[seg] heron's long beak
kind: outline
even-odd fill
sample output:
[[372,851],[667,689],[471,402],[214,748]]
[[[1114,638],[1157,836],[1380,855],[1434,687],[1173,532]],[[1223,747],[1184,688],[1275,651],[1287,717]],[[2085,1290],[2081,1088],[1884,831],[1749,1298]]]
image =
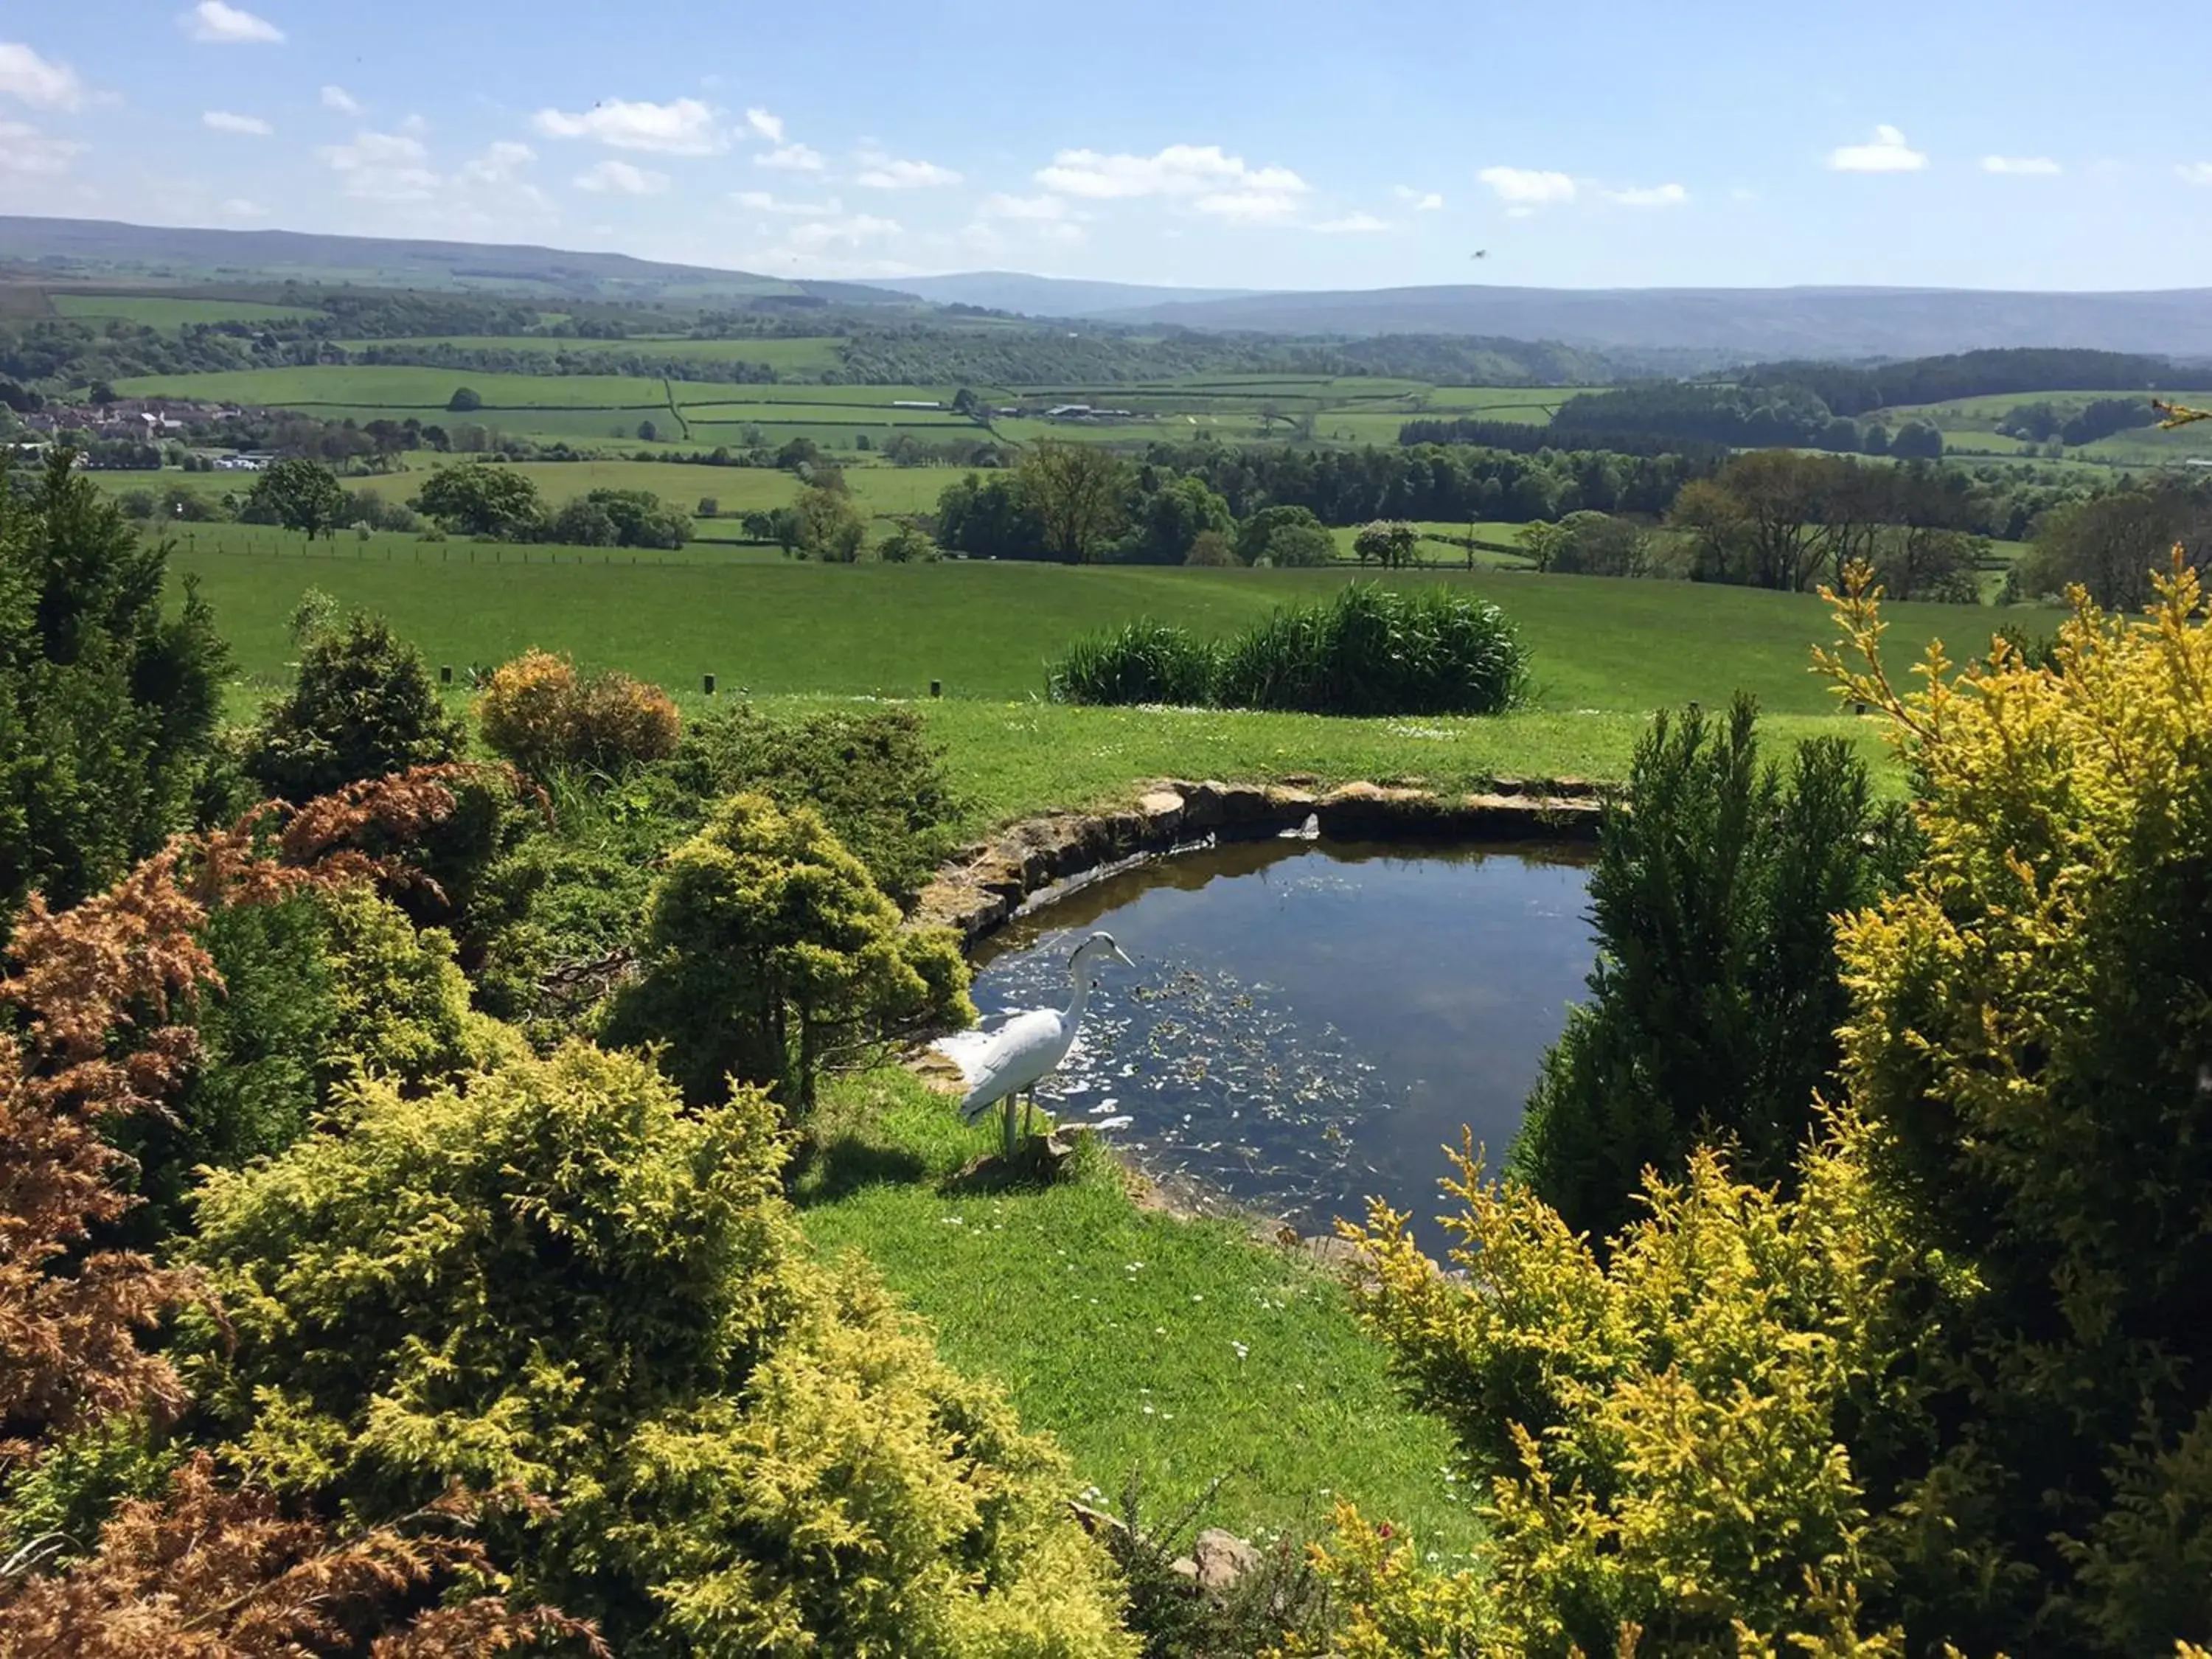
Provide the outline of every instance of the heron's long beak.
[[1137,965],[1117,945],[1113,950],[1114,959],[1122,965],[1133,969]]

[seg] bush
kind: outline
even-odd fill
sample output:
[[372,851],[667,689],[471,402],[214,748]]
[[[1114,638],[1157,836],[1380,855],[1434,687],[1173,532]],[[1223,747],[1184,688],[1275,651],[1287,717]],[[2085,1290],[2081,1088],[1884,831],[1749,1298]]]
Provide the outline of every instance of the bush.
[[228,659],[210,610],[188,581],[181,596],[167,585],[166,546],[140,536],[63,452],[25,489],[0,484],[0,934],[27,894],[39,889],[57,906],[71,904],[106,885],[187,824],[197,798],[217,761],[222,683]]
[[1334,562],[1336,557],[1336,542],[1328,531],[1318,525],[1291,523],[1279,527],[1268,536],[1259,557],[1273,568],[1316,568]]
[[1213,698],[1222,707],[1358,716],[1420,714],[1495,714],[1516,706],[1527,693],[1527,653],[1513,626],[1498,606],[1440,586],[1403,591],[1356,582],[1320,604],[1285,607],[1232,640],[1221,653]]
[[[1448,1188],[1459,1209],[1443,1220],[1460,1280],[1442,1278],[1397,1216],[1380,1206],[1358,1238],[1373,1271],[1362,1305],[1417,1395],[1449,1421],[1489,1500],[1480,1572],[1443,1577],[1351,1511],[1340,1512],[1340,1545],[1325,1561],[1349,1614],[1334,1650],[1346,1653],[1592,1654],[1873,1656],[1936,1650],[1935,1642],[1899,1644],[1881,1556],[1913,1523],[1893,1487],[1878,1494],[1883,1454],[1913,1433],[1920,1392],[1907,1371],[1917,1334],[1916,1310],[1899,1288],[1913,1258],[1897,1208],[1869,1174],[1865,1129],[1844,1120],[1833,1139],[1806,1152],[1795,1197],[1733,1180],[1711,1150],[1692,1156],[1682,1183],[1648,1185],[1649,1218],[1628,1229],[1607,1266],[1524,1186],[1492,1187],[1470,1157]],[[1867,1646],[1852,1640],[1864,1614],[1878,1634]]]
[[185,1335],[204,1422],[234,1438],[228,1455],[267,1485],[371,1522],[409,1514],[457,1482],[483,1491],[518,1483],[550,1504],[486,1515],[478,1535],[517,1590],[598,1620],[616,1651],[723,1656],[811,1651],[1115,1659],[1131,1656],[1098,1554],[1066,1516],[1066,1466],[1047,1443],[1024,1436],[1000,1395],[948,1371],[861,1266],[817,1267],[780,1193],[783,1153],[774,1108],[756,1091],[688,1113],[647,1061],[574,1045],[410,1100],[389,1082],[364,1088],[347,1134],[311,1137],[271,1164],[216,1176],[201,1199],[194,1255],[228,1310],[231,1331],[196,1313]]
[[1212,702],[1218,663],[1218,647],[1178,627],[1143,620],[1075,638],[1048,675],[1048,693],[1054,702],[1081,704],[1202,706]]
[[796,1110],[811,1107],[820,1071],[921,1020],[972,1022],[965,963],[949,933],[903,930],[898,911],[811,809],[746,793],[722,803],[702,831],[673,852],[655,884],[646,919],[646,973],[617,1000],[608,1032],[617,1042],[665,1043],[659,1058],[692,1102],[720,1100],[732,1083],[769,1088]]
[[1875,808],[1867,768],[1841,738],[1800,744],[1787,769],[1760,757],[1753,703],[1740,696],[1725,723],[1662,712],[1635,749],[1626,799],[1608,805],[1589,893],[1600,951],[1586,1003],[1573,1009],[1531,1097],[1510,1167],[1575,1230],[1602,1241],[1637,1216],[1642,1170],[1677,1177],[1697,1144],[1729,1144],[1738,1176],[1764,1183],[1788,1179],[1813,1118],[1815,1090],[1835,1093],[1836,1032],[1849,1012],[1832,944],[1832,919],[1870,902],[1899,878],[1911,850],[1899,815]]
[[1191,540],[1183,562],[1189,566],[1218,568],[1232,568],[1241,563],[1228,537],[1217,531],[1200,532]]
[[446,711],[418,650],[396,637],[383,618],[356,612],[343,629],[320,633],[305,641],[294,685],[285,697],[270,708],[249,743],[246,761],[248,772],[268,793],[297,803],[334,792],[348,784],[458,759],[466,751],[466,733],[461,721]]
[[[1847,694],[1886,711],[1909,738],[1929,854],[1901,891],[1844,925],[1838,945],[1854,1006],[1843,1037],[1852,1101],[1881,1133],[1881,1168],[1931,1255],[1957,1271],[1934,1304],[1926,1370],[1942,1393],[1941,1452],[1926,1478],[1927,1529],[1910,1568],[1928,1626],[1975,1647],[2138,1654],[2212,1636],[2212,1334],[2203,1265],[2212,1258],[2212,630],[2178,549],[2146,623],[2083,608],[2061,627],[2053,673],[2004,655],[1968,669],[1960,684],[1936,660],[1926,690],[1901,700],[1874,668],[1845,678]],[[1844,618],[1871,662],[1878,616],[1856,602]]]
[[926,532],[911,523],[902,523],[877,547],[876,555],[882,562],[897,563],[931,562],[940,557],[939,550]]
[[482,1046],[482,1018],[471,1013],[469,986],[454,961],[454,942],[441,929],[417,930],[404,913],[365,885],[303,893],[273,905],[227,907],[206,922],[204,942],[224,988],[195,1006],[199,1061],[167,1114],[134,1119],[118,1131],[118,1140],[140,1164],[139,1193],[149,1203],[131,1218],[133,1237],[152,1245],[186,1224],[185,1198],[205,1167],[235,1168],[289,1146],[334,1103],[341,1085],[358,1075],[389,1077],[411,1088],[461,1070]]
[[840,842],[863,862],[876,884],[901,904],[909,904],[952,851],[963,807],[945,771],[942,750],[931,744],[924,718],[908,708],[864,713],[827,711],[789,720],[773,720],[746,703],[696,721],[687,733],[673,769],[677,780],[696,799],[716,799],[748,790],[763,793],[781,804],[812,806]]
[[476,702],[480,730],[490,748],[540,776],[558,766],[575,765],[610,773],[673,755],[681,735],[681,717],[673,702],[659,689],[612,672],[580,682],[568,659],[533,649],[496,670]]

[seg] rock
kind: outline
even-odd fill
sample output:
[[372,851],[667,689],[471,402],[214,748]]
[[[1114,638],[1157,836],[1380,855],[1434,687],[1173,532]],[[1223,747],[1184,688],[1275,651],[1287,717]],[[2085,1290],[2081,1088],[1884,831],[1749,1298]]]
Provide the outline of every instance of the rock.
[[1171,789],[1161,788],[1147,792],[1139,801],[1138,809],[1146,819],[1152,833],[1158,836],[1171,836],[1182,823],[1185,816],[1186,804],[1182,794]]
[[1309,789],[1277,786],[1266,791],[1271,814],[1287,820],[1295,818],[1301,821],[1313,811],[1320,798]]
[[1076,1522],[1088,1534],[1093,1536],[1127,1539],[1128,1533],[1127,1523],[1116,1516],[1077,1500],[1070,1500],[1070,1509]]
[[1439,803],[1435,797],[1419,790],[1384,787],[1369,781],[1347,784],[1322,796],[1314,809],[1322,834],[1338,839],[1385,838],[1389,836],[1438,833]]
[[1276,814],[1267,789],[1253,786],[1229,786],[1221,792],[1222,826],[1231,829],[1254,828],[1272,829]]
[[1215,830],[1224,822],[1224,799],[1227,787],[1217,781],[1204,781],[1185,790],[1186,809],[1185,827],[1195,830]]
[[1185,1579],[1195,1586],[1199,1581],[1200,1571],[1198,1564],[1190,1557],[1179,1558],[1170,1564],[1169,1571],[1173,1574]]
[[1247,1574],[1258,1569],[1263,1561],[1261,1552],[1249,1542],[1217,1528],[1200,1532],[1194,1543],[1193,1555],[1196,1579],[1200,1588],[1213,1594],[1225,1593]]

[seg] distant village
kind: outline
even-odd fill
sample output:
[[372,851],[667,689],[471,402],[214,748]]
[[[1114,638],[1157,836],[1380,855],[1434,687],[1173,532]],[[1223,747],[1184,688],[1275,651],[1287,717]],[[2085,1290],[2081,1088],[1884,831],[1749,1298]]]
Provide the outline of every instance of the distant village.
[[[93,470],[132,467],[116,446],[127,445],[160,450],[172,444],[191,446],[198,434],[207,462],[216,471],[258,472],[276,459],[273,452],[207,448],[205,440],[219,434],[223,423],[240,422],[258,412],[237,404],[169,399],[124,399],[106,403],[48,404],[40,409],[14,416],[19,434],[5,447],[19,456],[41,454],[62,434],[75,434],[80,445],[76,465]],[[97,447],[83,447],[85,438]]]

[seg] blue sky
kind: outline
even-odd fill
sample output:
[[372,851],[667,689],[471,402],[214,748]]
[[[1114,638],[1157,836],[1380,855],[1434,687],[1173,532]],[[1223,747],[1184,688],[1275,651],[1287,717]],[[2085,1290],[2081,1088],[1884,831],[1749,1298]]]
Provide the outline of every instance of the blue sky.
[[2212,9],[1873,0],[1823,6],[1706,0],[1368,5],[1135,0],[1081,9],[987,3],[699,4],[487,1],[83,0],[13,7],[0,20],[0,212],[550,244],[798,276],[872,277],[988,267],[1127,281],[1273,289],[1468,282],[1584,287],[1826,283],[2124,289],[2212,283],[2212,118],[2199,94],[2212,49]]

